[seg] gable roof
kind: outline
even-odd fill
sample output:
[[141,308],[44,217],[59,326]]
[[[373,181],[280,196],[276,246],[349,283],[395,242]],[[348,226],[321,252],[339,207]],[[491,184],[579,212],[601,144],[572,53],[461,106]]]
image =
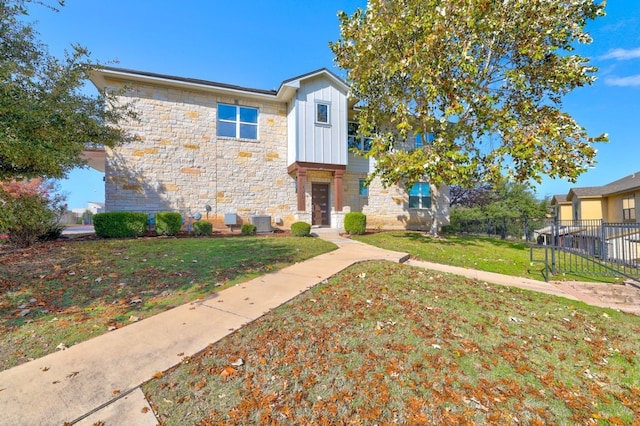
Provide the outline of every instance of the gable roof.
[[282,82],[278,90],[268,90],[252,88],[200,79],[190,78],[122,68],[104,66],[91,72],[90,79],[98,88],[105,88],[108,79],[123,81],[134,81],[159,85],[181,87],[186,89],[199,90],[229,94],[241,94],[246,97],[274,100],[285,102],[289,100],[303,81],[318,77],[325,77],[342,90],[347,92],[349,88],[347,84],[335,74],[327,69],[323,68],[288,79]]
[[572,188],[566,198],[568,201],[572,200],[574,196],[581,197],[597,197],[613,195],[640,189],[640,171],[602,186],[592,187],[584,187]]

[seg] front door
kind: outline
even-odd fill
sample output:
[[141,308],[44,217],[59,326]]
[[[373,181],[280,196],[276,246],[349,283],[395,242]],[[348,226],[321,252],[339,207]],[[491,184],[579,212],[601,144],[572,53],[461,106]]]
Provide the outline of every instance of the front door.
[[329,184],[312,183],[312,225],[329,225]]

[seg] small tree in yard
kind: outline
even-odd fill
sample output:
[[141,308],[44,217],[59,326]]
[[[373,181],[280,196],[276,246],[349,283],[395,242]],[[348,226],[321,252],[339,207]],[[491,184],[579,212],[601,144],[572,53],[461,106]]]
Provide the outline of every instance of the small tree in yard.
[[39,179],[34,179],[29,181],[20,181],[0,182],[0,233],[7,233],[9,242],[20,247],[26,247],[40,240],[54,239],[60,236],[63,228],[60,224],[60,220],[66,209],[63,196],[55,193],[55,186],[50,182],[45,182]]
[[[576,43],[588,43],[592,40],[584,30],[586,22],[604,14],[604,4],[591,0],[518,0],[502,1],[480,0],[369,0],[366,10],[358,9],[352,16],[339,12],[341,38],[331,45],[337,65],[346,70],[353,96],[360,100],[359,131],[373,140],[368,155],[376,158],[376,170],[369,179],[379,175],[384,185],[403,183],[408,189],[416,182],[425,180],[436,186],[458,184],[468,187],[479,181],[498,182],[504,174],[518,182],[540,181],[542,176],[565,177],[573,181],[595,162],[594,142],[606,141],[606,135],[592,137],[562,109],[562,97],[578,87],[593,84],[596,69],[588,64],[588,59],[571,53]],[[402,143],[413,133],[434,134],[433,140],[414,150],[402,150]]]

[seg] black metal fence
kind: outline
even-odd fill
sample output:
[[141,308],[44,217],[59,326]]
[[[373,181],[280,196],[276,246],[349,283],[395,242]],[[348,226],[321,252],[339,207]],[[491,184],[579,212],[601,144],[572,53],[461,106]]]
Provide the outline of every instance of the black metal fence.
[[550,222],[548,218],[505,217],[504,217],[498,218],[472,219],[467,220],[453,219],[451,224],[447,229],[453,233],[475,235],[481,235],[505,239],[518,239],[528,241],[535,241],[535,230],[545,226]]
[[[534,231],[537,245],[532,250],[532,260],[534,260],[534,249],[544,250],[544,258],[550,272],[554,275],[564,273],[621,276],[636,279],[640,278],[640,223],[608,223],[601,220],[583,220],[579,221],[553,221],[548,225]],[[537,256],[537,260],[542,261],[541,256]]]

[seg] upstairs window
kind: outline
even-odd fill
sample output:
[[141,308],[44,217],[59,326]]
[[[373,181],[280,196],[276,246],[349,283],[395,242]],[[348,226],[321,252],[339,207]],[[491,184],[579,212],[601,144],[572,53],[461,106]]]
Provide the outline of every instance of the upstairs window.
[[435,138],[435,134],[430,132],[426,133],[416,133],[415,136],[415,147],[416,149],[421,148],[433,142]]
[[371,138],[361,137],[363,136],[358,136],[358,122],[348,122],[348,149],[356,149],[365,152],[369,152],[371,148]]
[[411,187],[409,191],[409,208],[420,209],[431,209],[431,194],[430,187],[429,183],[423,182],[418,182]]
[[623,198],[622,201],[623,217],[623,221],[628,222],[635,222],[636,218],[635,207],[635,198],[634,194]]
[[254,140],[258,140],[258,109],[255,108],[223,104],[218,104],[217,136]]
[[323,124],[327,125],[330,124],[330,108],[328,103],[324,102],[316,102],[316,124]]

